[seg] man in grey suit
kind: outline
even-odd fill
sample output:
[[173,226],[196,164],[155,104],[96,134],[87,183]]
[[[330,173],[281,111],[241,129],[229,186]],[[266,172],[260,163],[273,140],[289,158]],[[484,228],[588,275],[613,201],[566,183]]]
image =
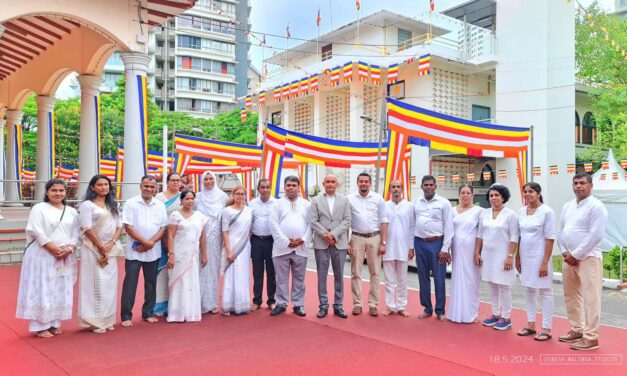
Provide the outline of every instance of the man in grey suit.
[[313,240],[318,280],[319,310],[317,317],[324,318],[328,313],[327,278],[330,261],[333,269],[335,289],[333,309],[334,315],[344,318],[348,318],[343,309],[343,269],[346,259],[348,240],[348,232],[351,222],[351,210],[350,203],[346,197],[336,192],[338,184],[337,178],[330,173],[324,179],[323,184],[325,192],[319,195],[312,200],[309,212],[309,218],[314,234]]

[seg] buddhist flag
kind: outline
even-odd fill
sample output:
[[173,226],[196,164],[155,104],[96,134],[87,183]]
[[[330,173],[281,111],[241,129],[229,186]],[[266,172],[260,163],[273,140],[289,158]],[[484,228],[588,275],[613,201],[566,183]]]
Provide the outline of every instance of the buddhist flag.
[[356,8],[359,12],[361,5],[359,0],[356,0]]
[[320,26],[322,21],[320,12],[320,8],[319,7],[317,16],[316,21],[316,25],[319,27]]
[[384,197],[387,201],[390,197],[390,192],[389,188],[390,184],[393,180],[402,179],[402,164],[406,153],[408,136],[404,134],[393,130],[388,130],[388,148],[386,164],[384,188]]
[[621,159],[621,166],[623,169],[627,169],[627,159]]
[[601,162],[601,166],[603,170],[608,170],[609,168],[609,162],[608,160],[604,160]]
[[503,180],[507,178],[507,171],[502,169],[500,171],[499,169],[498,175],[500,180]]
[[429,5],[430,10],[432,13],[435,9],[435,2],[434,0],[430,0]]
[[604,173],[603,172],[600,176],[600,181],[605,181],[606,179],[606,174]]
[[484,171],[482,175],[483,175],[483,179],[484,181],[492,179],[491,178],[491,172],[489,171]]
[[368,79],[369,65],[365,63],[360,61],[359,63],[358,61],[358,74],[359,80],[363,82],[367,82]]
[[618,172],[613,172],[612,175],[612,179],[613,181],[617,181],[619,178]]
[[278,198],[280,193],[280,181],[283,164],[283,154],[285,151],[285,144],[287,137],[287,132],[281,128],[270,125],[268,125],[265,131],[265,137],[262,156],[261,167],[261,177],[270,180],[271,185],[271,196]]
[[347,62],[349,63],[345,63],[343,67],[343,79],[344,83],[348,83],[348,82],[352,81],[353,69],[353,63],[351,62]]
[[419,57],[418,62],[419,62],[418,71],[419,76],[425,76],[430,74],[430,66],[431,58],[430,54],[426,54]]
[[300,193],[302,198],[307,199],[308,199],[308,164],[304,163],[298,166],[298,174],[300,182]]
[[379,66],[375,65],[371,65],[371,71],[370,69],[371,75],[371,80],[373,84],[378,86],[380,83],[381,68]]
[[467,182],[471,183],[473,182],[475,178],[475,174],[473,173],[468,173],[466,176],[466,178]]
[[576,168],[575,164],[567,164],[567,173],[571,174],[574,173],[575,173]]
[[246,122],[247,120],[247,112],[245,108],[242,108],[240,114],[240,118],[241,122]]
[[452,183],[456,184],[460,182],[460,175],[458,174],[453,174],[451,179],[452,181]]
[[250,95],[247,95],[245,99],[245,106],[246,110],[250,110],[252,107],[252,99]]
[[533,170],[533,176],[541,176],[541,167],[535,166],[537,167],[533,167],[532,172]]
[[263,91],[259,93],[258,105],[260,106],[264,106],[265,105],[265,101],[266,95],[265,91]]
[[393,64],[389,66],[388,71],[388,84],[391,84],[395,83],[398,77],[399,65],[397,64]]
[[331,78],[330,82],[331,86],[335,86],[339,85],[340,77],[340,70],[341,70],[340,66],[336,66],[330,71]]
[[439,184],[444,184],[446,181],[446,176],[444,175],[438,175],[437,179]]
[[558,175],[558,166],[556,165],[552,165],[550,166],[549,167],[549,171],[550,175]]
[[584,168],[585,172],[592,172],[593,168],[593,166],[592,162],[588,162],[584,163]]
[[410,183],[411,185],[415,185],[417,184],[417,180],[416,176],[411,176],[410,179]]
[[281,101],[281,87],[276,87],[274,90],[273,95],[275,103]]

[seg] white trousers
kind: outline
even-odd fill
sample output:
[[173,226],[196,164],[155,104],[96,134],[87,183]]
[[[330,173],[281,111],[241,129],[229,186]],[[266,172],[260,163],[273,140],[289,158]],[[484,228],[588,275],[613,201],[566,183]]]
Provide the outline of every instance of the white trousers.
[[490,291],[490,300],[492,308],[492,312],[494,316],[499,316],[506,320],[510,318],[512,307],[512,300],[510,286],[508,285],[504,285],[488,282],[489,287]]
[[536,313],[537,293],[538,291],[542,301],[542,315],[543,319],[542,328],[551,329],[554,309],[554,293],[552,288],[533,288],[525,287],[526,306],[528,322],[536,322]]
[[29,320],[28,323],[29,331],[32,332],[36,332],[50,329],[51,328],[57,328],[57,329],[61,327],[61,320],[54,320],[50,322],[46,322],[46,323],[35,320]]
[[386,291],[385,292],[385,299],[388,309],[395,312],[405,309],[407,305],[407,279],[408,261],[391,260],[389,261],[383,261],[383,267]]

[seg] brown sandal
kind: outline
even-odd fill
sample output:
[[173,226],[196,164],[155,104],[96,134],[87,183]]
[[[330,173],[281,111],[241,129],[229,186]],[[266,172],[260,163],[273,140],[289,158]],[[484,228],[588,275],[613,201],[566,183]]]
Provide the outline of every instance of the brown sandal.
[[540,331],[535,337],[534,340],[539,341],[547,341],[551,339],[552,337],[552,335],[548,333]]
[[529,328],[526,327],[517,333],[518,336],[529,336],[535,334],[536,334],[536,330]]

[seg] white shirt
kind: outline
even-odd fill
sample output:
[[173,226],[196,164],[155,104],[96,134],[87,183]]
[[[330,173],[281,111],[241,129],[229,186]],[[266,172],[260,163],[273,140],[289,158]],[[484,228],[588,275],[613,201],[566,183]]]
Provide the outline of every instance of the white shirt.
[[451,244],[454,233],[454,227],[451,204],[448,200],[436,194],[431,200],[427,201],[424,196],[416,199],[414,203],[414,209],[416,225],[414,232],[415,236],[423,239],[444,236],[441,252],[448,252]]
[[602,259],[602,254],[600,244],[603,238],[608,222],[608,213],[603,203],[593,196],[590,196],[577,203],[576,199],[569,202],[564,205],[561,216],[559,230],[558,243],[561,253],[569,251],[575,259],[582,260],[590,256]]
[[[168,217],[165,205],[160,201],[153,197],[150,203],[146,204],[140,195],[129,199],[124,206],[122,216],[122,223],[131,225],[143,238],[147,240],[156,234],[162,228],[167,226]],[[141,252],[136,252],[132,247],[134,239],[128,235],[125,255],[127,260],[135,260],[143,262],[151,262],[157,260],[161,255],[161,242],[157,241],[152,249]]]
[[414,209],[412,203],[404,199],[397,204],[391,200],[386,202],[386,216],[389,221],[388,225],[387,246],[386,251],[381,260],[388,261],[394,260],[403,261],[408,261],[408,250],[414,248],[413,239],[413,233],[408,229],[412,229],[415,225]]
[[[272,257],[282,256],[294,252],[299,256],[308,257],[308,251],[306,246],[307,242],[311,241],[312,232],[308,218],[308,212],[310,205],[308,201],[300,197],[292,202],[286,197],[282,197],[275,202],[271,209],[270,218],[270,226],[272,234],[274,240],[273,245]],[[304,240],[306,242],[295,248],[289,248],[290,238],[295,238]]]
[[375,192],[370,191],[366,197],[362,197],[359,193],[351,193],[348,197],[351,207],[351,226],[353,231],[364,234],[372,233],[380,230],[380,225],[384,223],[388,223],[388,219],[386,215],[385,201],[381,195]]
[[325,192],[326,193],[323,193],[326,199],[331,215],[333,214],[334,205],[335,199],[335,194],[333,195],[329,195]]
[[269,223],[269,218],[272,207],[277,200],[272,197],[270,197],[265,203],[258,197],[252,200],[251,200],[248,206],[252,209],[253,213],[253,217],[252,234],[259,236],[271,236],[271,231]]

